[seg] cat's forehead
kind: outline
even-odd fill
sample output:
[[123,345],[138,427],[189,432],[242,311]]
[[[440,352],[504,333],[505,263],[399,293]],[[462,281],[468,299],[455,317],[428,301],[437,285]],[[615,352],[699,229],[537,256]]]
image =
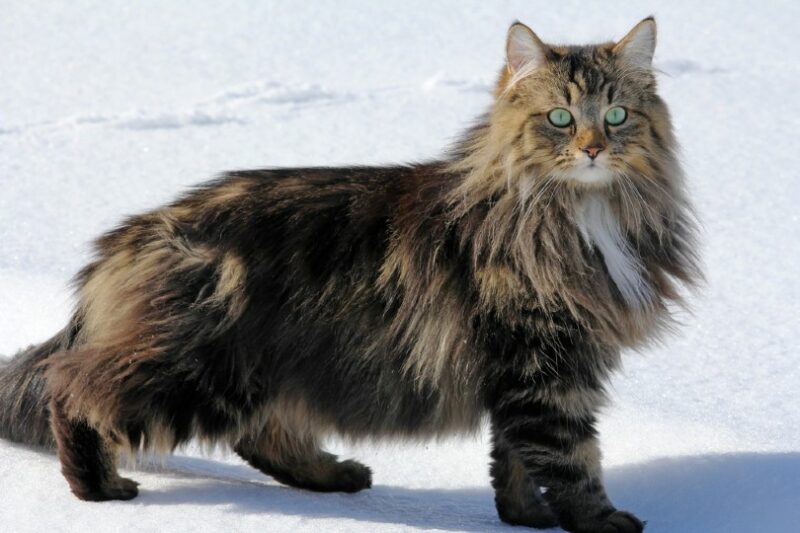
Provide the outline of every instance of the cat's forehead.
[[571,47],[554,50],[554,55],[550,61],[552,75],[557,86],[571,97],[590,97],[600,95],[608,84],[614,82],[617,78],[612,60],[603,48],[585,46],[583,47]]
[[570,105],[575,105],[582,101],[596,101],[616,97],[620,97],[629,92],[630,77],[623,75],[622,69],[615,60],[609,44],[586,46],[569,46],[551,47],[548,54],[546,65],[531,81],[531,95],[537,94],[551,100],[556,99]]
[[614,52],[614,43],[604,43],[596,45],[576,46],[549,46],[544,63],[541,68],[530,76],[521,80],[514,99],[520,97],[533,107],[542,110],[557,106],[583,108],[587,110],[594,110],[611,104],[636,105],[642,101],[651,99],[655,91],[655,80],[650,70],[640,69],[632,69],[619,60]]

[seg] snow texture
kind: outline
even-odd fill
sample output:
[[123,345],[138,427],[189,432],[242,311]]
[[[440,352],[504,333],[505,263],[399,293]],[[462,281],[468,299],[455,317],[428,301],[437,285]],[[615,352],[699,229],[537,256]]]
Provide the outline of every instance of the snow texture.
[[[9,355],[25,345],[43,340],[63,326],[72,303],[67,281],[89,257],[89,241],[125,216],[164,203],[186,188],[227,169],[318,164],[386,163],[433,158],[487,106],[490,88],[502,62],[506,28],[516,18],[529,24],[547,42],[586,42],[621,37],[642,17],[654,13],[660,26],[655,57],[662,94],[671,106],[693,195],[704,224],[704,253],[709,282],[678,334],[662,346],[627,356],[624,371],[613,380],[613,405],[604,413],[601,431],[608,488],[616,504],[648,520],[647,532],[711,533],[792,532],[800,528],[800,341],[800,236],[796,136],[800,128],[798,23],[800,6],[797,2],[536,2],[532,1],[276,2],[144,2],[75,0],[71,2],[3,1],[0,34],[0,352]],[[284,487],[221,451],[205,457],[193,446],[173,457],[125,472],[142,483],[140,498],[126,503],[83,504],[70,495],[54,456],[0,441],[0,532],[67,531],[513,531],[496,519],[488,477],[487,433],[433,443],[331,444],[342,455],[361,459],[375,469],[375,488],[356,495],[315,494]]]

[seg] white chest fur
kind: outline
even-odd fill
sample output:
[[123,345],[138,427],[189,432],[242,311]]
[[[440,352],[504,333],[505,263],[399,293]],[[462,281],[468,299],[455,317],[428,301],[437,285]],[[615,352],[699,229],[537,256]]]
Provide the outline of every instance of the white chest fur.
[[617,218],[607,199],[598,192],[586,196],[576,208],[576,221],[584,239],[589,247],[595,247],[602,255],[605,264],[611,278],[628,304],[634,306],[646,305],[651,299],[653,294],[652,287],[641,277],[642,266],[634,251],[621,231]]

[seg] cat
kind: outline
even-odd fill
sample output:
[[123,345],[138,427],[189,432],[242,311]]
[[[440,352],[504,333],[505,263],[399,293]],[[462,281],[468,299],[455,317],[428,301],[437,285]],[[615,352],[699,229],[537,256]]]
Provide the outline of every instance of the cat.
[[687,196],[667,106],[657,94],[652,62],[656,39],[656,21],[647,17],[618,42],[587,46],[554,46],[543,43],[529,27],[517,22],[509,28],[505,59],[489,112],[441,160],[406,166],[268,169],[230,172],[191,191],[170,205],[129,219],[96,241],[96,258],[76,276],[77,307],[67,326],[49,341],[22,351],[0,369],[0,434],[7,439],[56,449],[72,493],[84,500],[128,500],[138,495],[137,483],[117,474],[119,455],[171,451],[191,439],[228,444],[252,466],[285,484],[313,490],[355,492],[371,486],[371,469],[355,461],[341,461],[319,447],[323,437],[422,439],[479,429],[487,419],[492,439],[490,472],[499,519],[512,524],[580,532],[640,532],[644,523],[612,505],[603,486],[595,418],[606,399],[605,386],[624,349],[644,347],[670,330],[674,306],[702,280],[696,244],[696,219]]

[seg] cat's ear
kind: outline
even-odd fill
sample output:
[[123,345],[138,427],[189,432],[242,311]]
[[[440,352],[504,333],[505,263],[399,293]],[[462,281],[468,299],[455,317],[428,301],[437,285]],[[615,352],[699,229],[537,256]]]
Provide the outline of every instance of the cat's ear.
[[655,19],[651,16],[641,21],[621,40],[614,46],[613,52],[625,62],[635,67],[649,69],[651,66],[656,44],[656,24]]
[[512,73],[516,73],[523,69],[528,70],[532,70],[544,64],[547,52],[547,47],[529,27],[519,22],[515,22],[508,30],[506,46],[506,51],[508,68]]

